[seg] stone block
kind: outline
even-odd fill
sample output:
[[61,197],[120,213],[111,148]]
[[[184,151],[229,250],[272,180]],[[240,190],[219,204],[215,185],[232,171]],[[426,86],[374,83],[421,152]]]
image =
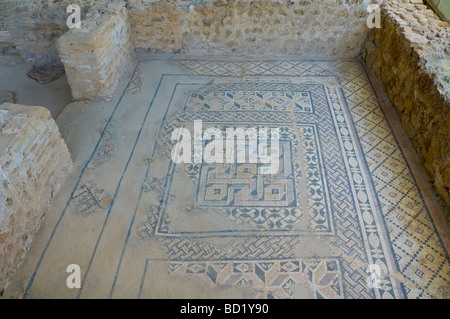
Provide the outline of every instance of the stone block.
[[93,6],[82,21],[81,28],[73,28],[58,39],[57,44],[61,59],[64,64],[69,84],[75,99],[95,99],[108,97],[113,94],[123,71],[131,60],[134,50],[133,44],[131,40],[131,32],[126,7],[121,3],[112,3],[105,5]]
[[10,279],[19,266],[30,246],[34,236],[40,226],[42,219],[65,179],[72,169],[72,162],[70,154],[54,120],[46,108],[35,106],[26,106],[9,103],[0,104],[0,291],[9,284]]

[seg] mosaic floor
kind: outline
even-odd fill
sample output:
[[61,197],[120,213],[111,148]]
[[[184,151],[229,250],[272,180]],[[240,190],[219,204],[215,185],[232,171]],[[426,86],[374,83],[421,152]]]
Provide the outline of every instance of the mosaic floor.
[[[429,208],[380,106],[377,96],[361,63],[357,61],[309,60],[260,60],[204,59],[163,57],[138,61],[123,90],[109,102],[73,103],[57,120],[77,167],[54,203],[28,257],[5,296],[32,298],[428,298],[449,298],[450,268],[448,253],[432,219]],[[174,163],[170,157],[175,142],[170,138],[174,128],[191,128],[195,120],[202,120],[203,128],[233,129],[268,128],[279,130],[279,170],[274,174],[261,174],[262,163]],[[66,284],[68,264],[79,264],[82,273],[80,289],[68,289]]]

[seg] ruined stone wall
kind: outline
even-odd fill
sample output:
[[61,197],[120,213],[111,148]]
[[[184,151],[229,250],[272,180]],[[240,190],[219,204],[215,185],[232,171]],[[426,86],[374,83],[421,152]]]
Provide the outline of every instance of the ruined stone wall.
[[124,5],[120,3],[112,3],[91,8],[82,21],[82,29],[72,29],[58,39],[57,46],[67,74],[73,97],[77,99],[91,99],[107,97],[112,94],[117,85],[122,72],[132,57],[134,51],[127,11]]
[[20,264],[31,244],[34,235],[39,228],[41,220],[65,178],[72,168],[72,161],[68,150],[61,137],[58,129],[48,110],[42,107],[33,107],[6,103],[0,106],[0,292],[8,284],[11,277]]
[[[79,99],[108,96],[117,83],[118,65],[126,63],[123,53],[130,53],[128,43],[118,45],[120,50],[106,42],[125,37],[121,33],[132,31],[132,48],[157,52],[179,52],[193,54],[247,55],[345,57],[358,57],[369,30],[366,24],[367,6],[372,0],[194,0],[80,0],[76,2],[82,9],[82,30],[68,30],[66,8],[73,0],[9,0],[7,14],[3,13],[7,28],[20,54],[36,66],[28,75],[41,83],[50,83],[67,72],[74,98]],[[95,37],[99,29],[90,23],[92,10],[102,11],[114,3],[126,6],[130,24],[118,31],[116,25],[103,23],[102,30],[106,37]],[[127,19],[121,14],[120,19]]]
[[9,2],[5,1],[0,1],[0,44],[3,42],[12,42],[11,36],[10,35],[6,28],[6,13],[7,9],[12,5]]
[[56,65],[61,64],[58,53],[54,44],[56,39],[65,32],[67,31],[65,8],[65,2],[41,1],[9,1],[8,6],[4,6],[5,21],[6,27],[10,34],[14,43],[25,60],[38,66],[43,68]]
[[393,0],[385,3],[382,9],[382,24],[380,29],[374,29],[371,33],[365,46],[365,62],[384,82],[386,90],[391,101],[398,112],[403,125],[413,144],[433,180],[438,192],[446,203],[450,205],[450,40],[450,24],[439,19],[437,15],[422,4],[413,5],[409,0]]
[[4,3],[0,14],[8,31],[14,43],[25,60],[40,68],[61,65],[61,63],[56,46],[56,40],[63,34],[68,31],[66,22],[69,15],[66,11],[67,5],[77,3],[82,9],[82,16],[86,13],[88,9],[97,3],[110,1],[102,0],[98,1],[92,0],[10,0]]
[[136,48],[157,52],[180,52],[192,54],[215,54],[282,55],[357,57],[360,53],[369,30],[366,24],[368,14],[366,10],[370,1],[356,0],[263,0],[259,1],[241,0],[187,1],[177,0],[128,0],[127,4]]
[[[365,24],[368,14],[366,9],[371,0],[196,0],[189,1],[183,0],[79,0],[75,2],[83,8],[83,17],[90,8],[96,5],[114,2],[126,3],[128,8],[133,31],[133,37],[136,48],[146,50],[162,52],[180,52],[196,54],[241,54],[312,55],[354,57],[358,55],[369,30]],[[9,0],[8,5],[8,13],[4,10],[3,14],[7,28],[20,52],[27,60],[42,68],[61,64],[56,46],[56,40],[67,31],[66,20],[68,15],[65,11],[66,7],[74,2],[70,0]]]

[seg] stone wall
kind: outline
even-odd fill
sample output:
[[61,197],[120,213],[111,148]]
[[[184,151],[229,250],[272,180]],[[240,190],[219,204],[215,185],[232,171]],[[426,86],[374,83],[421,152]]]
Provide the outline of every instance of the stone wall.
[[55,40],[65,32],[67,31],[65,10],[68,0],[60,2],[35,0],[36,1],[22,0],[20,1],[9,1],[3,5],[3,10],[5,23],[14,43],[25,60],[41,68],[61,64],[60,59],[55,44]]
[[4,42],[12,42],[12,39],[9,32],[7,31],[6,26],[6,13],[7,9],[12,5],[8,2],[6,1],[0,1],[0,44]]
[[[259,1],[247,0],[126,0],[104,0],[100,1],[88,0],[77,0],[83,11],[82,19],[91,7],[111,2],[127,3],[133,31],[134,45],[139,49],[162,52],[180,52],[196,54],[242,54],[311,55],[353,57],[358,55],[369,30],[365,24],[368,14],[366,9],[371,0],[263,0]],[[66,23],[68,15],[65,10],[72,0],[9,0],[8,11],[3,9],[3,18],[15,44],[26,60],[41,68],[61,64],[55,41],[68,30]]]
[[[66,8],[73,0],[9,0],[3,13],[3,19],[16,47],[24,58],[36,66],[28,75],[41,83],[49,83],[64,74],[63,63],[75,98],[79,99],[110,95],[117,82],[117,61],[124,64],[123,52],[129,52],[128,42],[121,46],[122,52],[106,42],[121,37],[131,29],[132,39],[132,48],[157,52],[179,52],[191,54],[256,55],[343,57],[358,57],[369,30],[366,25],[367,7],[371,0],[190,0],[80,0],[76,2],[82,9],[82,30],[68,30]],[[103,19],[93,22],[93,15],[87,12],[104,11],[113,2],[127,7],[130,24],[120,30],[114,25]],[[96,37],[99,33],[95,23],[102,23],[101,31],[109,37]],[[109,13],[126,20],[122,10],[117,14],[109,9]],[[110,61],[113,72],[108,74],[105,68]],[[115,52],[109,56],[105,53],[110,49]],[[112,62],[114,54],[119,58]]]
[[0,18],[3,22],[17,48],[26,61],[33,64],[39,68],[54,67],[61,64],[60,58],[56,46],[56,40],[63,34],[69,30],[66,23],[69,14],[65,12],[68,5],[76,3],[82,8],[82,18],[89,8],[99,3],[105,3],[112,0],[79,0],[75,1],[71,0],[10,0],[3,2],[1,7]]
[[0,292],[7,286],[11,277],[20,264],[31,244],[34,234],[38,230],[44,215],[65,178],[69,173],[72,167],[72,161],[68,150],[60,135],[58,128],[47,109],[40,107],[34,107],[5,103],[0,106]]
[[436,14],[418,1],[392,0],[383,4],[382,11],[382,24],[380,29],[375,29],[370,33],[365,48],[365,62],[384,82],[386,90],[391,101],[398,112],[403,125],[413,144],[433,180],[437,190],[446,203],[450,206],[450,42],[450,23],[440,20]]
[[131,60],[134,48],[131,38],[131,34],[126,7],[120,3],[111,3],[109,4],[91,8],[82,21],[82,27],[78,29],[72,29],[58,39],[57,46],[67,74],[73,97],[77,99],[91,99],[107,97],[112,94],[118,83],[121,74],[127,64]]
[[130,22],[132,26],[135,48],[157,52],[179,52],[193,54],[235,54],[258,55],[283,55],[357,57],[360,53],[369,30],[366,25],[368,0],[264,0],[258,1],[244,0],[185,1],[179,0],[128,0]]

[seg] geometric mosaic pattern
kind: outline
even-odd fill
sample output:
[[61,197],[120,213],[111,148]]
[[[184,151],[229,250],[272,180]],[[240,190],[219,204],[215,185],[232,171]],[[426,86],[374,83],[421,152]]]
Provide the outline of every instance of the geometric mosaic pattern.
[[[351,82],[344,83],[342,90],[346,104],[347,102],[349,107],[354,106],[362,106],[367,105],[372,111],[373,109],[374,103],[378,104],[373,91],[370,87],[370,84],[361,66],[359,66],[357,71],[353,68],[345,68],[346,73],[340,75],[341,83],[347,81],[348,77],[352,77]],[[381,257],[379,260],[386,261],[385,257],[379,256],[383,254],[380,241],[374,234],[373,230],[376,229],[376,224],[374,221],[373,215],[378,213],[378,211],[371,209],[368,203],[367,192],[361,191],[364,183],[362,175],[365,174],[361,172],[352,176],[353,181],[352,181],[359,190],[352,199],[357,200],[355,204],[361,209],[360,217],[365,224],[369,231],[366,239],[369,243],[369,249],[366,253],[372,252],[377,257]],[[272,64],[266,61],[264,65],[256,66],[253,69],[259,76],[267,74],[272,75],[280,75],[280,67],[290,72],[294,71],[302,74],[311,75],[312,72],[317,73],[314,75],[328,75],[331,73],[329,68],[319,69],[318,65],[299,63],[300,65],[293,66],[294,63],[284,62],[280,64],[277,62]],[[356,169],[357,165],[356,161],[358,160],[354,150],[354,146],[350,145],[351,142],[350,133],[348,132],[349,128],[342,125],[343,119],[338,117],[344,115],[339,112],[336,103],[339,103],[338,96],[335,92],[329,91],[328,94],[329,101],[331,105],[329,106],[335,109],[336,122],[335,123],[341,134],[340,136],[343,148],[346,153],[348,162],[347,165],[351,169]],[[247,67],[247,62],[244,67],[238,63],[231,63],[188,61],[182,61],[183,66],[189,68],[192,64],[196,65],[195,69],[190,69],[193,73],[204,74],[213,71],[218,75],[236,75],[242,69]],[[379,115],[378,121],[376,121],[376,113],[372,112],[364,121],[357,122],[365,130],[370,132],[370,129],[378,134],[383,134],[382,137],[386,137],[386,132],[392,138],[392,133],[386,130],[387,124],[385,119]],[[373,203],[380,212],[383,213],[382,209],[384,208],[383,200],[385,199],[385,196],[403,198],[404,201],[403,191],[405,191],[406,181],[401,184],[399,184],[397,188],[389,187],[387,183],[384,189],[379,189],[377,193],[374,192],[378,198],[376,199],[382,203],[377,202]],[[395,142],[396,141],[392,141],[390,153],[387,146],[383,146],[386,151],[381,155],[390,160],[390,164],[396,167],[401,166],[394,161],[401,161],[403,165],[403,171],[397,172],[400,173],[398,178],[408,179],[402,175],[408,169],[404,159]],[[442,272],[440,276],[433,276],[439,269],[430,269],[429,279],[438,278],[448,282],[448,260],[444,251],[440,255],[442,262],[437,268],[447,268],[447,272]],[[424,278],[424,270],[417,271],[417,269],[409,279],[414,282],[413,278],[417,277]],[[339,238],[333,239],[329,239],[329,242],[335,244],[339,242],[339,247],[343,248],[342,236]],[[400,254],[396,253],[394,264],[401,259],[399,256],[404,254],[408,249],[401,249],[403,250],[397,249]],[[188,108],[191,106],[193,110],[201,111],[203,109],[198,107],[199,103],[195,104],[196,103],[188,104]],[[348,236],[344,241],[353,245],[356,242],[352,236]],[[432,252],[432,253],[428,252],[426,256],[431,260],[433,259],[433,253],[437,253],[436,249],[430,247]],[[349,220],[340,218],[340,214],[333,213],[333,216],[337,216],[338,219],[343,219],[337,223],[348,223]],[[212,105],[215,103],[208,103],[207,96],[202,96],[203,105]],[[259,214],[255,212],[250,218],[247,209],[246,219],[258,218]],[[392,155],[394,150],[397,152],[400,158],[393,159],[388,157]],[[385,173],[381,173],[379,178],[377,174],[375,174],[374,180],[390,174]],[[412,241],[407,240],[404,244],[410,249],[412,245]],[[356,273],[356,278],[359,278],[359,282],[364,276],[360,273]],[[404,245],[399,246],[394,243],[393,244],[394,255],[396,252],[395,247],[404,247]],[[410,186],[416,188],[416,193],[418,190],[414,182],[410,182]],[[330,154],[328,150],[322,150],[320,154]],[[216,107],[216,110],[229,110],[232,108],[220,108]],[[297,115],[295,120],[301,121],[302,117],[301,115]],[[408,288],[403,287],[403,291],[406,293],[411,292]],[[388,285],[382,287],[385,292],[390,290],[386,287],[390,284],[384,283]],[[362,147],[368,145],[361,138]],[[413,257],[417,254],[412,253],[407,255],[409,258]],[[384,129],[379,126],[381,121],[385,125]],[[410,261],[408,267],[414,265],[414,261]],[[375,181],[372,187],[380,185]],[[430,280],[425,287],[429,287],[431,283]],[[424,297],[425,295],[419,293],[418,297]],[[410,202],[409,209],[414,209]],[[322,147],[325,148],[326,144],[322,142]],[[198,97],[197,93],[193,93],[194,97]],[[390,192],[386,192],[386,188],[390,188]],[[377,110],[381,113],[381,109],[378,106]],[[250,91],[250,95],[256,94],[254,92]],[[391,168],[391,174],[396,171]],[[354,271],[348,276],[355,275]],[[440,248],[443,249],[442,244],[439,244]],[[420,252],[420,247],[415,248]],[[219,69],[223,73],[218,74]],[[213,96],[210,92],[210,96],[211,100]],[[325,129],[329,132],[329,126]],[[392,228],[388,228],[389,234]],[[348,234],[355,235],[354,233],[350,232]],[[397,203],[393,203],[391,198],[391,205]],[[321,124],[323,125],[324,121],[322,119]],[[427,218],[428,223],[432,222]],[[291,92],[288,87],[287,92]],[[311,201],[311,196],[307,199]],[[284,225],[285,229],[290,229]],[[394,240],[398,238],[398,236],[393,238]],[[389,177],[386,179],[391,182]],[[420,204],[424,205],[423,200]],[[220,67],[216,67],[219,63]],[[202,120],[206,120],[203,116]],[[261,121],[259,117],[257,121]],[[408,174],[408,178],[412,175]],[[327,181],[331,181],[329,177]],[[422,231],[420,227],[418,231]],[[246,95],[241,93],[241,96]],[[342,230],[345,232],[344,227]],[[284,72],[282,75],[286,75]],[[360,236],[354,236],[356,238]],[[354,288],[358,286],[357,284]]]
[[111,201],[111,197],[105,190],[96,188],[92,181],[90,181],[85,184],[79,187],[77,191],[73,196],[77,208],[75,213],[85,216],[98,212],[107,207]]
[[284,111],[293,110],[297,112],[312,112],[312,106],[310,97],[308,92],[293,92],[293,94],[285,92],[269,91],[235,91],[214,92],[205,92],[191,93],[189,101],[188,108],[198,111],[205,110],[225,111],[230,110],[239,110],[260,111],[264,110],[273,111]]
[[259,297],[272,298],[288,298],[294,295],[295,284],[308,282],[313,288],[312,297],[320,299],[326,298],[339,299],[343,298],[343,290],[339,267],[339,260],[331,258],[329,260],[319,259],[298,259],[259,261],[259,262],[244,260],[230,263],[212,262],[178,262],[170,263],[169,267],[169,271],[175,273],[182,273],[196,276],[200,278],[208,285],[212,287],[215,285],[249,285],[256,287],[262,291]]
[[[204,74],[221,76],[228,75],[240,76],[243,69],[251,69],[257,76],[291,75],[314,76],[334,75],[338,76],[357,134],[378,201],[379,211],[383,218],[395,260],[403,281],[402,289],[406,298],[429,298],[433,296],[428,291],[448,290],[450,279],[450,266],[448,254],[443,246],[423,199],[411,173],[408,165],[394,137],[363,67],[357,62],[327,61],[323,62],[299,61],[226,62],[218,61],[201,61],[186,60],[178,62],[193,74]],[[329,240],[341,247],[342,242],[355,243],[355,238],[340,236],[340,238]],[[344,221],[344,213],[334,215],[338,224]],[[364,275],[361,273],[352,278],[360,279]],[[356,287],[358,280],[354,280],[354,287]]]
[[[140,90],[124,91],[123,100],[154,91],[124,169],[132,167],[132,178],[122,175],[119,181],[99,235],[91,254],[78,297],[87,296],[96,274],[93,269],[104,269],[103,265],[95,264],[98,255],[105,255],[102,244],[111,249],[111,245],[102,239],[108,234],[108,225],[116,220],[109,215],[121,196],[134,198],[121,204],[115,226],[129,222],[129,228],[122,232],[126,235],[109,236],[121,244],[120,255],[108,250],[108,260],[115,264],[108,293],[111,298],[120,295],[121,287],[136,292],[138,297],[151,296],[147,292],[155,292],[188,283],[201,285],[219,293],[222,287],[251,287],[255,293],[247,298],[297,298],[301,288],[314,298],[433,298],[444,292],[450,285],[450,260],[411,171],[386,119],[366,73],[360,62],[350,61],[191,59],[168,60],[174,72],[162,74],[157,89],[144,76],[139,80]],[[179,127],[191,128],[195,120],[203,120],[203,129],[212,128],[277,128],[280,135],[279,169],[277,173],[262,175],[259,170],[261,163],[194,163],[176,164],[170,160],[170,152],[175,143],[170,137],[173,130]],[[39,280],[41,263],[45,262],[48,248],[44,248],[26,291],[32,294],[35,280]],[[378,288],[369,286],[369,265],[377,265],[381,271]],[[90,174],[107,169],[128,146],[121,145],[106,164],[89,170]],[[120,191],[120,185],[127,182],[140,192],[131,195]],[[66,211],[74,210],[70,197],[59,220],[64,220]],[[83,170],[73,194],[84,184]],[[148,61],[140,61],[139,68],[143,73]],[[163,278],[166,283],[160,287],[154,285]],[[52,247],[52,234],[46,247]]]
[[[281,171],[273,176],[258,176],[256,168],[246,164],[233,167],[221,164],[203,164],[187,174],[196,182],[196,205],[226,207],[223,213],[236,222],[259,226],[259,235],[278,230],[283,236],[290,235],[302,237],[315,232],[332,239],[342,240],[338,234],[346,234],[347,240],[339,243],[340,250],[358,252],[359,256],[353,256],[364,264],[379,264],[386,269],[396,266],[393,260],[389,260],[388,253],[382,248],[381,225],[375,222],[374,217],[377,212],[377,204],[371,199],[373,195],[367,184],[358,143],[352,133],[354,129],[346,111],[345,101],[338,85],[323,84],[319,77],[315,82],[291,84],[291,80],[267,79],[264,84],[252,83],[248,78],[246,83],[239,83],[242,92],[253,92],[260,87],[284,91],[288,95],[293,91],[308,92],[314,107],[314,114],[309,115],[294,111],[293,107],[285,109],[287,119],[282,126],[278,126],[281,132],[280,153]],[[173,210],[170,202],[162,201],[163,210],[159,212],[161,216],[155,226],[154,236],[171,236],[182,233],[191,238],[204,235],[215,236],[226,234],[245,239],[251,232],[232,229],[212,228],[189,232],[181,230],[173,234],[170,223],[174,220],[169,214]],[[215,94],[190,93],[190,99],[196,99],[195,103],[187,102],[186,114],[181,114],[176,121],[169,121],[169,128],[187,126],[198,114],[197,101],[200,95],[204,105],[214,105]],[[277,127],[280,109],[263,113],[256,107],[251,119],[242,123],[240,127],[256,126],[263,122],[270,127]],[[230,109],[217,107],[218,112],[209,110],[201,115],[203,122],[215,127],[235,125],[229,117]],[[385,279],[382,293],[394,296],[399,292],[395,291],[393,278]],[[360,266],[342,269],[341,278],[353,276],[364,271]],[[170,194],[172,182],[176,185],[178,176],[173,165],[167,190]],[[304,213],[309,217],[307,225],[295,225]],[[343,212],[342,221],[334,225],[334,216]],[[159,143],[171,150],[174,145],[164,138],[165,142]],[[230,78],[230,86],[235,86],[239,79]],[[359,280],[360,287],[366,285],[365,280]],[[364,246],[364,238],[368,239],[368,246]],[[253,262],[261,257],[255,255]],[[329,183],[340,187],[329,187]],[[293,205],[296,209],[285,209]],[[222,82],[221,88],[227,86]],[[207,90],[217,89],[213,86]],[[323,157],[328,153],[330,158]]]
[[[185,165],[186,172],[191,179],[197,182],[198,191],[196,195],[196,204],[201,207],[210,206],[228,207],[227,214],[231,219],[239,223],[245,222],[256,225],[259,229],[272,230],[290,230],[295,229],[295,224],[303,214],[301,192],[296,190],[308,187],[308,194],[303,194],[307,214],[310,218],[310,224],[307,231],[327,232],[332,230],[331,212],[327,206],[329,202],[327,186],[324,168],[321,157],[316,125],[299,123],[295,125],[283,126],[271,124],[270,129],[278,128],[280,132],[280,145],[279,168],[278,173],[270,176],[259,174],[258,164],[215,164]],[[250,126],[259,129],[258,122],[251,125],[252,120],[245,125],[235,126],[226,112],[206,112],[202,118],[203,121],[224,131],[227,128],[247,130]],[[180,127],[191,121],[198,114],[192,111],[181,114],[176,121],[171,121],[164,129],[164,134],[160,134],[166,139],[160,144],[166,144],[167,152],[173,148],[174,142],[167,139],[174,127]],[[316,103],[326,100],[314,86],[315,90],[314,97]],[[272,116],[280,111],[265,113],[265,122],[274,122]],[[283,84],[276,84],[271,86],[280,90]],[[318,116],[313,115],[312,119],[318,120]],[[187,111],[192,104],[188,102]],[[209,102],[205,97],[204,101]],[[301,162],[296,161],[301,158]]]

